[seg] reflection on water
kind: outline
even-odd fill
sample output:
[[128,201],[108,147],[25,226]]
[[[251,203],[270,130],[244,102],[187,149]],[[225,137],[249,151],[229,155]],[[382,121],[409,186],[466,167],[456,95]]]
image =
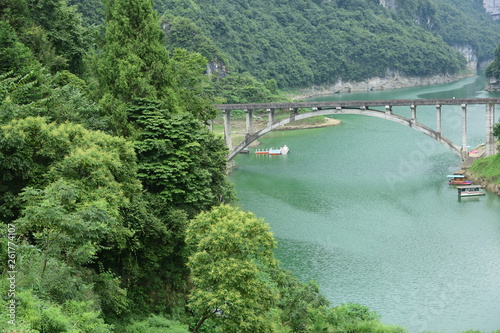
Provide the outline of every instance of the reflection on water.
[[[264,147],[287,145],[291,148],[289,156],[271,156],[241,155],[236,158],[237,167],[231,174],[243,207],[264,218],[270,225],[279,243],[276,254],[284,267],[291,270],[303,281],[317,280],[325,296],[335,305],[346,302],[363,303],[381,314],[383,322],[398,324],[414,332],[428,331],[457,332],[473,328],[488,331],[500,328],[500,207],[500,199],[492,194],[472,200],[459,200],[455,189],[447,184],[446,175],[460,166],[459,158],[435,141],[409,128],[382,119],[351,115],[341,115],[342,126],[298,131],[274,132],[260,139]],[[376,98],[420,98],[449,97],[445,94],[483,94],[477,87],[478,78],[468,78],[460,82],[442,86],[378,92]],[[469,113],[469,142],[484,142],[484,109]],[[419,110],[419,120],[431,123],[435,116],[433,111]],[[442,124],[447,136],[460,138],[460,126],[455,136],[453,124]],[[356,99],[369,99],[370,93],[359,93]],[[330,98],[353,98],[354,93],[347,96],[335,95]],[[453,123],[453,115],[447,118]]]

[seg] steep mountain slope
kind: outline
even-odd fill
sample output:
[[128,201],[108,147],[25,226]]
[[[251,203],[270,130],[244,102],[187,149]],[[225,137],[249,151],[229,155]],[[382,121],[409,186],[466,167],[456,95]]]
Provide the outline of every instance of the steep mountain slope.
[[465,69],[465,58],[451,46],[467,51],[479,62],[492,58],[494,48],[500,39],[500,24],[493,21],[478,1],[462,0],[397,0],[383,3],[385,7],[373,0],[336,0],[332,1],[310,0],[267,1],[261,0],[175,0],[171,1],[157,0],[158,9],[169,15],[188,17],[226,54],[229,64],[238,72],[249,72],[261,80],[276,79],[280,86],[307,86],[313,84],[332,83],[340,79],[354,81],[376,76],[384,76],[389,69],[408,76],[424,76],[434,74],[453,74]]

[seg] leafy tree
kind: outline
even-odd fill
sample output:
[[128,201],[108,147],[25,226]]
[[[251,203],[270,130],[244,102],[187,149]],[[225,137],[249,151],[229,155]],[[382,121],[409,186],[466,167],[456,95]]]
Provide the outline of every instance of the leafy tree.
[[[88,31],[82,25],[81,15],[76,12],[76,8],[68,6],[67,0],[27,0],[30,11],[30,18],[34,24],[27,29],[28,33],[24,36],[26,44],[31,45],[35,48],[39,45],[40,38],[45,38],[42,33],[46,33],[46,38],[54,48],[54,53],[65,61],[68,69],[74,73],[83,74],[84,70],[84,59],[90,46],[90,40],[88,36]],[[37,32],[37,26],[42,27],[44,32]],[[44,52],[51,46],[47,43],[45,49],[38,52]]]
[[206,124],[217,116],[217,111],[212,107],[210,97],[207,92],[210,82],[208,77],[203,75],[207,65],[207,60],[198,53],[191,53],[183,49],[175,49],[171,59],[173,64],[175,75],[175,79],[174,84],[177,88],[177,93],[179,97],[179,102],[183,110],[186,110],[196,118]]
[[230,202],[233,198],[232,187],[227,180],[226,175],[227,164],[226,159],[227,149],[221,139],[216,137],[192,115],[188,114],[171,115],[161,108],[161,103],[147,100],[136,100],[134,108],[130,110],[140,131],[136,144],[137,155],[139,160],[139,177],[145,187],[150,193],[158,194],[167,205],[186,210],[189,216],[193,216],[202,211],[222,202]]
[[[140,185],[136,177],[135,155],[132,145],[121,138],[112,137],[101,132],[96,132],[87,130],[81,126],[68,123],[59,125],[52,123],[48,124],[44,118],[29,117],[24,119],[11,121],[10,123],[0,126],[0,152],[2,157],[0,167],[2,178],[2,218],[6,220],[18,216],[19,204],[17,196],[25,188],[29,186],[37,190],[41,190],[61,180],[69,182],[70,187],[75,187],[84,194],[85,200],[98,202],[102,201],[111,217],[117,218],[120,207],[124,206],[132,195],[140,190]],[[49,190],[56,195],[55,190]]]
[[7,21],[0,20],[0,57],[2,60],[0,64],[0,74],[11,72],[15,75],[25,75],[29,70],[28,69],[37,63],[30,49],[20,42],[15,30],[11,27]]
[[129,102],[136,98],[150,98],[164,102],[163,107],[172,113],[180,113],[178,97],[175,93],[169,55],[164,45],[164,36],[159,26],[157,14],[153,9],[151,0],[108,0],[106,4],[106,26],[105,45],[102,53],[98,58],[97,72],[99,80],[100,103],[104,110],[111,118],[115,133],[119,134],[130,135],[133,131],[128,123],[127,110]]
[[269,323],[266,319],[275,302],[277,295],[275,289],[265,269],[276,264],[273,254],[275,242],[268,225],[258,219],[252,214],[241,211],[237,208],[226,205],[222,205],[211,210],[200,214],[190,222],[186,232],[187,243],[192,246],[193,252],[189,259],[188,265],[191,271],[191,277],[194,287],[189,300],[189,307],[198,319],[192,332],[197,332],[203,323],[208,319],[220,324],[225,332],[266,332],[270,331]]
[[493,129],[493,135],[498,139],[500,139],[500,122],[498,123],[496,123]]
[[500,45],[499,43],[497,47],[495,50],[495,56],[493,61],[486,67],[485,71],[485,75],[490,78],[495,78],[500,80]]
[[166,319],[166,318],[159,316],[153,315],[148,318],[144,320],[136,322],[126,328],[126,333],[161,333],[165,332],[174,333],[187,333],[189,332],[186,326],[179,323],[175,321]]

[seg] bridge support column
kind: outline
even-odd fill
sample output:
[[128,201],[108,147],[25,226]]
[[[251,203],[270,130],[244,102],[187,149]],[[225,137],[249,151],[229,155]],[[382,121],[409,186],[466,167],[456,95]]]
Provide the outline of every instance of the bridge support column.
[[493,135],[493,129],[495,122],[495,104],[487,104],[486,107],[486,156],[496,155],[496,146],[495,139]]
[[245,109],[244,111],[246,114],[246,134],[252,134],[253,132],[253,110],[249,110]]
[[290,122],[293,122],[295,119],[295,117],[297,113],[297,109],[295,108],[289,108],[290,112]]
[[225,143],[228,148],[231,151],[233,149],[232,145],[231,132],[231,120],[230,116],[231,114],[231,110],[223,110],[224,112],[224,137]]
[[437,104],[439,105],[436,105],[436,124],[437,128],[436,131],[441,137],[442,129],[442,114],[441,105]]
[[269,127],[272,126],[275,120],[275,109],[267,109],[268,113],[269,111],[268,121],[268,125]]
[[411,111],[411,124],[415,124],[417,122],[416,109],[416,105],[412,105],[414,104],[410,105]]
[[391,115],[392,113],[392,106],[388,105],[385,106],[386,112],[385,110],[386,115]]
[[461,105],[462,109],[462,156],[464,159],[467,158],[468,154],[467,141],[467,107],[466,103]]

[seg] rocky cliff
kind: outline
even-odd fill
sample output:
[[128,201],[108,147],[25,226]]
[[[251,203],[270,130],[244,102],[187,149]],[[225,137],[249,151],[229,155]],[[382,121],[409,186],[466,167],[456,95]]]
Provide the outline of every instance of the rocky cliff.
[[376,77],[359,82],[345,82],[339,79],[334,85],[324,86],[315,86],[300,90],[300,98],[310,97],[315,95],[361,91],[369,91],[389,89],[396,89],[408,87],[431,85],[453,82],[465,76],[453,75],[439,75],[424,77],[409,77],[401,75],[399,72],[388,70],[386,77]]
[[483,5],[487,12],[496,20],[500,20],[500,0],[483,0]]

